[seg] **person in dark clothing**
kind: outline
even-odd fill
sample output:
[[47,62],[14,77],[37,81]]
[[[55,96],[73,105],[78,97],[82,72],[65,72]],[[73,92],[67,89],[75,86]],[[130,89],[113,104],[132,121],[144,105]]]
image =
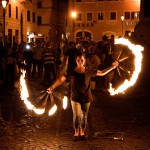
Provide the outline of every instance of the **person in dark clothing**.
[[[112,64],[113,60],[114,44],[114,35],[111,35],[111,38],[109,42],[108,39],[105,43],[105,46],[103,47],[102,60],[104,69],[108,67]],[[104,85],[103,91],[106,92],[108,91],[110,84],[112,81],[114,75],[114,71],[112,71],[105,76]]]
[[48,42],[47,44],[46,42],[46,46],[43,56],[43,62],[45,71],[44,76],[44,80],[45,82],[50,84],[51,83],[56,79],[55,63],[56,59],[56,54],[54,52],[53,48],[53,44]]
[[26,76],[28,79],[29,82],[31,75],[32,62],[33,60],[33,55],[32,51],[33,45],[32,43],[28,43],[27,45],[26,43],[26,47],[23,53],[26,66],[25,65],[26,71]]
[[36,69],[37,66],[38,73],[38,77],[41,77],[42,64],[43,60],[43,53],[45,49],[44,48],[41,43],[41,41],[37,40],[36,42],[36,46],[32,48],[33,58],[33,62],[32,60],[33,64],[32,77],[35,77]]
[[10,88],[14,88],[15,74],[16,58],[16,56],[14,52],[13,51],[12,47],[7,47],[6,50],[6,54],[4,56],[2,61],[3,67],[5,74],[5,80],[6,86]]
[[[111,66],[101,71],[102,70],[97,70],[94,68],[85,66],[86,62],[85,54],[82,52],[78,52],[75,57],[76,67],[75,65],[73,70],[71,67],[73,73],[69,74],[71,89],[71,102],[73,113],[73,126],[75,131],[74,134],[74,141],[80,140],[79,139],[80,136],[81,140],[87,140],[87,136],[85,135],[85,131],[87,123],[87,118],[90,105],[93,100],[90,83],[91,83],[91,78],[97,75],[98,76],[103,76],[107,74],[109,72],[114,69],[118,66],[118,62],[114,62]],[[52,93],[54,89],[66,80],[68,75],[66,74],[67,75],[63,75],[56,80],[47,90],[48,93]]]
[[0,42],[0,85],[4,80],[4,70],[2,69],[4,69],[2,65],[2,62],[4,54],[4,48],[2,44],[2,42]]
[[74,42],[70,42],[69,45],[69,47],[65,54],[64,60],[63,61],[63,65],[65,66],[68,58],[67,72],[67,74],[71,74],[72,72],[72,71],[76,65],[75,58],[74,60],[75,55],[80,51],[75,47],[75,43]]

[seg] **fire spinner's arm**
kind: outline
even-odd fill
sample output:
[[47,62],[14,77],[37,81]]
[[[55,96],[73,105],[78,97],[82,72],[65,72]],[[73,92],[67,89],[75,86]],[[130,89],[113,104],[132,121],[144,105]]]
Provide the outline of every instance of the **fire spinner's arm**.
[[117,67],[119,64],[116,60],[115,62],[113,62],[111,66],[103,70],[97,70],[97,74],[95,75],[100,76],[104,76],[105,75]]
[[63,83],[66,79],[66,77],[64,76],[60,76],[59,78],[55,80],[53,84],[48,88],[47,87],[47,91],[48,93],[52,93],[52,92],[55,88]]

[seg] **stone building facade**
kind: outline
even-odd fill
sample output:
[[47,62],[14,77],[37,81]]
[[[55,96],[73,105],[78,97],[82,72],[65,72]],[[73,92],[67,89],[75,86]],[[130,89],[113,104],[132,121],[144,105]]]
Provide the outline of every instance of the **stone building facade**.
[[[45,41],[45,42],[50,41],[57,41],[61,40],[62,36],[65,36],[66,30],[67,10],[67,1],[65,0],[13,0],[6,0],[9,2],[8,3],[5,10],[6,11],[5,18],[5,39],[6,43],[10,43],[13,44],[14,42],[19,43],[22,41],[28,42],[32,42],[36,40],[37,39]],[[3,9],[1,4],[0,9],[0,41],[4,41],[4,22]]]
[[136,38],[140,43],[149,45],[150,48],[150,10],[149,12],[150,1],[145,0],[141,0],[140,13],[140,20],[138,24],[136,25],[135,30],[135,34]]
[[[76,41],[82,38],[83,39],[90,39],[94,41],[100,41],[103,35],[107,35],[109,38],[112,33],[116,37],[123,36],[127,36],[131,33],[134,32],[135,25],[139,22],[140,0],[69,0],[68,26],[67,35],[69,40],[76,40]],[[71,15],[72,11],[76,12],[76,16],[74,19]],[[125,19],[121,20],[121,16],[125,17],[123,18]]]

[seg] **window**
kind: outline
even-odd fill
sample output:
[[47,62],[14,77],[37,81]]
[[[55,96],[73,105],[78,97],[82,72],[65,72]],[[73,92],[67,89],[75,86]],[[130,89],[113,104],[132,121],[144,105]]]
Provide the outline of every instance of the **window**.
[[99,12],[98,15],[98,20],[103,20],[104,19],[104,15],[103,12]]
[[139,12],[131,12],[131,19],[139,19]]
[[87,13],[87,21],[92,21],[92,13]]
[[37,8],[42,8],[42,2],[38,1],[37,4]]
[[32,22],[35,23],[36,21],[35,22],[36,15],[35,17],[35,12],[33,12],[32,15]]
[[12,29],[8,29],[8,43],[11,43],[12,45]]
[[76,0],[76,2],[82,2],[82,0]]
[[10,19],[11,17],[11,4],[9,4],[9,13],[8,11],[9,15],[8,13]]
[[76,21],[77,20],[78,21],[82,21],[82,13],[77,13]]
[[130,12],[126,12],[124,13],[125,15],[125,19],[130,19]]
[[86,0],[86,2],[93,2],[93,0]]
[[18,7],[16,7],[16,19],[18,19]]
[[116,20],[116,12],[111,12],[110,15],[110,20]]
[[19,33],[19,31],[17,30],[15,30],[15,42],[18,43]]
[[37,18],[37,24],[40,25],[42,24],[42,18],[43,17],[39,16]]
[[30,21],[30,11],[27,11],[27,21]]

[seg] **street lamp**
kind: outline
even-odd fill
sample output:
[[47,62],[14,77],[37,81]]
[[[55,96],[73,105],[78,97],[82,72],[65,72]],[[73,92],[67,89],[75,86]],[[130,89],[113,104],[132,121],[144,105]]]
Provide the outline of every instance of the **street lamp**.
[[122,22],[122,38],[123,36],[123,26],[124,16],[122,14],[121,18]]
[[3,44],[5,47],[6,42],[5,41],[5,18],[6,12],[7,0],[2,0],[3,14],[3,26],[4,24],[3,31]]
[[75,19],[77,15],[77,14],[74,10],[71,15],[73,20],[72,30],[73,36],[73,42],[74,40],[74,36],[75,24]]

